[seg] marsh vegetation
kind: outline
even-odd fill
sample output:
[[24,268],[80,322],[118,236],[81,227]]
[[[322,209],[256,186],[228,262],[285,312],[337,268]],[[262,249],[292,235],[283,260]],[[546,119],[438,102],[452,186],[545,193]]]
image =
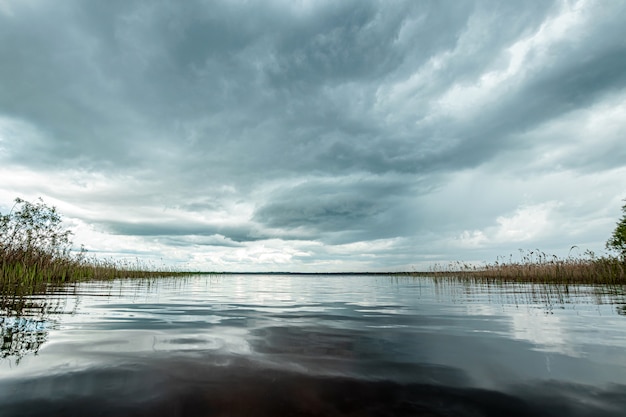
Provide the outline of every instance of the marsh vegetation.
[[104,280],[122,277],[141,277],[170,276],[181,272],[165,268],[156,268],[138,261],[132,262],[103,259],[88,256],[86,250],[82,247],[77,250],[73,250],[72,232],[65,227],[61,217],[56,208],[46,205],[41,199],[34,203],[16,197],[14,206],[8,214],[0,214],[0,292],[5,295],[9,293],[18,294],[41,292],[46,286],[69,282],[95,279]]
[[626,264],[623,259],[615,256],[606,255],[598,257],[592,251],[587,251],[581,256],[569,256],[565,258],[560,258],[554,255],[548,255],[538,250],[526,251],[520,250],[520,256],[517,260],[512,254],[507,258],[499,258],[493,264],[476,265],[460,262],[455,262],[445,265],[436,265],[431,268],[428,275],[480,280],[500,280],[507,281],[563,284],[600,284],[619,285],[626,284]]

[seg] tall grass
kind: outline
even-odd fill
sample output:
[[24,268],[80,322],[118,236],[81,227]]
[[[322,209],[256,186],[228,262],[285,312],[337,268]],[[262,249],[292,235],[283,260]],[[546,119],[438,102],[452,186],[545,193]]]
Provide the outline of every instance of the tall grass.
[[621,285],[626,284],[626,262],[621,258],[605,255],[598,258],[592,251],[587,251],[581,256],[562,258],[552,255],[548,255],[541,251],[521,251],[520,260],[514,260],[512,254],[507,260],[500,258],[494,263],[478,266],[460,262],[454,262],[444,266],[436,265],[430,268],[429,275],[438,276],[481,279],[487,279],[522,282],[552,283],[567,284],[602,284]]
[[1,251],[0,256],[0,285],[23,285],[30,286],[37,283],[58,283],[96,279],[101,280],[120,278],[146,278],[160,276],[169,276],[184,273],[166,268],[158,269],[140,262],[133,263],[106,259],[102,260],[94,257],[88,258],[79,253],[78,255],[55,256],[45,253],[34,253],[30,252],[20,253]]

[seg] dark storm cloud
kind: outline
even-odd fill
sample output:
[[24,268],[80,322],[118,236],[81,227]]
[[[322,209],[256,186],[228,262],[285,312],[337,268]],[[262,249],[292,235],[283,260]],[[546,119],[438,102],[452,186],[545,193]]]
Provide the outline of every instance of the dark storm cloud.
[[[392,171],[413,172],[426,169],[428,159],[439,153],[428,148],[433,129],[401,131],[384,123],[385,114],[372,114],[379,86],[402,79],[438,53],[455,50],[464,32],[485,6],[469,2],[461,4],[399,2],[393,8],[378,2],[321,3],[304,12],[280,3],[266,5],[217,2],[154,3],[137,1],[100,3],[67,2],[57,6],[43,3],[31,8],[16,6],[15,16],[4,16],[3,37],[14,42],[5,42],[1,54],[11,65],[3,67],[1,78],[14,80],[0,103],[12,116],[28,120],[51,137],[49,141],[11,146],[15,156],[33,161],[53,163],[61,159],[79,160],[86,164],[145,165],[161,159],[176,165],[184,160],[205,175],[228,171],[224,176],[239,174],[235,159],[252,169],[263,169],[268,176],[315,169],[339,173],[357,170],[378,173]],[[521,12],[508,6],[497,6],[506,17],[517,17],[514,25],[500,25],[503,42],[540,23],[549,3],[539,1]],[[462,80],[472,72],[455,63],[432,81],[442,89],[451,80]],[[497,45],[482,46],[470,66],[477,72],[491,63]],[[446,156],[452,166],[460,154]],[[357,105],[349,98],[361,95],[361,104]],[[428,101],[434,90],[420,100]],[[490,44],[495,37],[485,36]]]

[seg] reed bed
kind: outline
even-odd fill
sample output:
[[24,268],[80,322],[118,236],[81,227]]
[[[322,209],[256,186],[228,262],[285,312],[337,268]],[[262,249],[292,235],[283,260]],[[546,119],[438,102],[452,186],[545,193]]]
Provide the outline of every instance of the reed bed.
[[59,257],[44,253],[37,254],[29,253],[12,253],[5,251],[0,251],[0,295],[27,295],[44,292],[47,286],[61,285],[65,283],[92,280],[109,280],[119,278],[149,278],[188,274],[188,273],[165,268],[157,268],[144,264],[139,261],[133,262],[125,261],[103,260],[93,257],[89,258],[81,255]]
[[104,280],[118,278],[147,278],[185,274],[185,272],[162,268],[140,262],[105,260],[87,256],[86,251],[82,248],[78,251],[72,251],[71,231],[65,229],[62,220],[55,207],[48,206],[41,201],[33,203],[17,198],[13,209],[7,215],[0,214],[0,294],[19,294],[40,292],[45,285],[88,280]]
[[159,269],[143,264],[139,260],[135,263],[76,256],[58,257],[47,254],[18,254],[5,252],[0,254],[0,284],[20,283],[28,285],[39,282],[46,283],[58,283],[96,279],[101,280],[120,278],[144,278],[182,274],[182,272],[165,268]]
[[447,265],[434,265],[427,274],[436,277],[447,277],[468,278],[482,280],[495,280],[536,283],[577,284],[604,285],[626,285],[626,261],[620,257],[610,256],[597,257],[593,252],[587,251],[583,256],[560,258],[554,255],[547,255],[543,252],[536,250],[523,252],[520,260],[513,260],[512,256],[502,262],[499,258],[495,263],[478,266],[460,262],[454,262]]

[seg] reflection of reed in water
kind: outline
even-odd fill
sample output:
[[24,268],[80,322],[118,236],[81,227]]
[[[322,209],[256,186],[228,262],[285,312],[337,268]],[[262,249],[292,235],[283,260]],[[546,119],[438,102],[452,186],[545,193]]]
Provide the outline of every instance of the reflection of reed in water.
[[550,313],[555,309],[563,308],[567,305],[578,304],[586,304],[599,305],[606,304],[615,305],[618,314],[626,315],[626,285],[610,284],[599,285],[550,283],[535,283],[508,281],[495,278],[475,277],[462,276],[464,277],[432,277],[437,292],[460,302],[470,301],[474,299],[486,297],[490,304],[499,305],[540,305],[544,307],[546,313]]
[[64,309],[64,304],[60,298],[56,297],[47,298],[45,294],[33,295],[31,291],[26,291],[26,294],[19,294],[15,292],[11,294],[4,293],[0,294],[0,335],[1,339],[0,358],[14,358],[17,365],[24,356],[31,354],[36,354],[47,339],[49,329],[53,324],[50,316]]

